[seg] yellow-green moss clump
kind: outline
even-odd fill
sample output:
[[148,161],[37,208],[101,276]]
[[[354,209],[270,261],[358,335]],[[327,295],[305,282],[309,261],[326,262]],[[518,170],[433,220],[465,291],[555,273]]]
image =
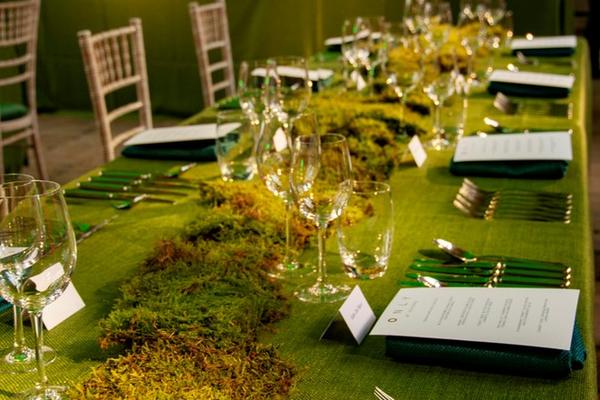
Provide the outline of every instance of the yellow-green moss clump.
[[[279,282],[269,279],[267,274],[281,261],[285,243],[282,223],[283,211],[279,201],[251,184],[202,184],[201,203],[210,206],[190,222],[178,237],[161,241],[133,278],[122,287],[122,296],[108,317],[100,323],[103,332],[100,346],[116,355],[94,370],[89,378],[72,389],[71,397],[89,399],[284,399],[292,388],[295,371],[291,364],[280,358],[275,347],[257,342],[258,332],[289,314],[288,304]],[[294,234],[305,234],[301,222],[293,226]]]

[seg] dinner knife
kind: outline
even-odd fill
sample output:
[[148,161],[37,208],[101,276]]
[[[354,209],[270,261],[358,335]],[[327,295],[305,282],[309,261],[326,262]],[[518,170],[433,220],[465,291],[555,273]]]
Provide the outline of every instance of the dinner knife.
[[418,271],[442,273],[453,274],[461,274],[466,275],[470,274],[482,276],[491,276],[495,274],[504,276],[509,275],[549,278],[560,279],[570,279],[570,274],[564,274],[560,272],[528,269],[512,268],[466,268],[460,264],[449,264],[427,265],[422,265],[417,263],[413,263],[409,267],[414,270]]
[[184,183],[179,182],[167,181],[163,181],[152,179],[145,180],[141,179],[131,179],[131,178],[106,175],[100,176],[93,176],[88,179],[92,182],[106,183],[115,184],[119,184],[131,186],[136,186],[145,187],[150,186],[166,188],[177,189],[198,189],[197,185],[192,185]]
[[101,182],[80,182],[78,185],[79,188],[86,190],[93,190],[115,192],[123,192],[136,193],[145,194],[143,193],[154,194],[173,195],[180,196],[187,196],[187,194],[172,190],[159,189],[143,187],[143,188],[118,184],[114,184]]
[[[486,256],[484,257],[478,257],[478,261],[470,261],[462,263],[455,263],[454,265],[464,266],[466,268],[494,268],[499,261],[507,268],[515,268],[530,269],[550,271],[558,271],[568,275],[573,270],[565,264],[553,262],[548,262],[537,260],[518,258],[507,258],[500,256]],[[423,264],[439,265],[441,260],[442,262],[448,260],[448,258],[440,256],[439,258],[418,259],[414,261]],[[427,253],[427,256],[431,257],[432,253]]]
[[[515,284],[535,286],[566,287],[570,286],[570,280],[565,281],[558,279],[515,276],[500,276],[495,279],[497,277],[485,277],[469,275],[435,273],[427,274],[441,282],[447,282],[477,284],[481,285],[492,282],[495,280],[497,285],[502,283],[511,284]],[[417,276],[423,274],[407,272],[405,277],[416,279]]]
[[83,198],[90,199],[115,200],[126,200],[135,203],[142,201],[160,202],[165,203],[173,204],[176,202],[172,200],[146,195],[148,194],[119,193],[92,190],[78,189],[65,189],[64,192],[67,197]]

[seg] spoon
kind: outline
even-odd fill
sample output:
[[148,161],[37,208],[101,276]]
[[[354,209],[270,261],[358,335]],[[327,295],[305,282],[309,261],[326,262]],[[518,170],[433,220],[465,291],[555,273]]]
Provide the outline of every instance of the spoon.
[[446,240],[439,238],[432,240],[438,247],[449,255],[465,263],[474,262],[480,260],[493,260],[505,263],[510,263],[510,266],[517,268],[528,268],[548,270],[558,270],[567,273],[571,273],[571,268],[562,263],[529,259],[525,258],[498,256],[477,256],[472,252],[463,249]]

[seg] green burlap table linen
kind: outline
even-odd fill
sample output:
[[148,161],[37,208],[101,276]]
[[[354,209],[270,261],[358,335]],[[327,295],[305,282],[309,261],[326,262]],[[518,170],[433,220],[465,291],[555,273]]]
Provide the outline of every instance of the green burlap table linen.
[[451,158],[449,169],[451,173],[458,176],[498,177],[513,178],[536,179],[560,179],[567,173],[569,162],[560,160],[556,161],[486,161],[456,162]]
[[[586,43],[579,40],[575,86],[568,99],[574,103],[574,116],[572,120],[550,116],[530,115],[525,112],[498,118],[503,125],[554,129],[564,125],[573,128],[573,159],[565,177],[559,180],[542,180],[494,178],[478,178],[477,183],[484,187],[561,191],[573,193],[573,216],[570,224],[504,220],[487,221],[467,218],[451,204],[462,179],[449,173],[448,164],[453,151],[431,152],[424,167],[404,166],[395,171],[390,180],[396,220],[392,254],[386,276],[372,281],[347,281],[352,284],[359,284],[376,315],[380,315],[399,288],[398,284],[418,250],[432,248],[431,238],[442,237],[480,254],[500,254],[565,262],[573,268],[572,287],[581,290],[577,316],[588,355],[584,368],[573,372],[569,379],[543,379],[514,374],[501,374],[395,361],[385,354],[385,338],[370,336],[359,346],[333,341],[319,341],[322,332],[335,315],[340,304],[314,305],[291,300],[291,315],[260,336],[261,340],[277,345],[282,356],[297,365],[298,373],[291,399],[370,399],[376,384],[398,399],[596,399],[596,370],[592,313],[593,309],[594,279],[591,226],[588,198],[588,167],[590,87],[589,60]],[[58,350],[59,358],[47,368],[51,383],[80,381],[107,357],[98,347],[98,321],[105,317],[120,295],[119,286],[130,278],[144,258],[150,254],[157,240],[175,235],[196,213],[199,206],[192,193],[172,206],[150,203],[137,205],[129,211],[117,211],[104,202],[80,201],[69,204],[73,220],[94,224],[118,213],[118,218],[79,245],[78,265],[72,279],[87,306],[46,334],[47,344]],[[482,115],[496,116],[491,97],[482,92],[471,97],[467,130],[484,129]],[[110,168],[162,172],[177,164],[177,162],[119,158],[109,164]],[[6,398],[31,386],[35,378],[34,374],[14,375],[2,373],[0,377],[0,398]],[[215,163],[204,163],[186,173],[189,178],[218,179],[219,171]],[[342,277],[339,258],[333,241],[329,241],[327,257],[332,278]],[[12,335],[10,313],[4,313],[0,340],[0,347],[9,347]],[[211,109],[188,121],[194,123],[214,118],[215,110]],[[539,68],[544,72],[565,72],[556,66],[542,64]],[[540,100],[525,99],[524,109]],[[312,245],[305,257],[315,253]]]

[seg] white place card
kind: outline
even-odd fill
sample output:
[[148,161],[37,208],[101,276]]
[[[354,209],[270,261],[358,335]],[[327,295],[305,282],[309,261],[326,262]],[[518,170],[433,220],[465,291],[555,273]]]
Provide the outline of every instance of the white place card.
[[495,82],[512,83],[526,85],[571,89],[576,78],[572,75],[555,74],[532,72],[511,71],[507,70],[494,70],[490,76],[489,80]]
[[563,160],[568,161],[572,160],[572,150],[571,135],[567,132],[539,132],[541,133],[529,134],[524,133],[489,135],[484,137],[478,136],[470,136],[461,138],[457,144],[453,160],[457,162],[482,161],[508,161]]
[[577,45],[577,40],[575,35],[566,35],[562,36],[553,36],[535,37],[532,39],[521,38],[513,39],[511,46],[512,50],[535,49],[560,48],[575,48]]
[[566,350],[570,349],[578,299],[579,290],[571,289],[495,288],[407,288],[399,291],[380,317],[370,335],[400,336],[509,344]]
[[[85,304],[75,288],[72,281],[59,297],[45,307],[42,316],[42,320],[46,328],[50,330],[84,307]],[[44,291],[54,282],[62,277],[64,270],[62,264],[56,263],[41,273],[28,279],[35,283],[37,291]]]
[[414,135],[410,141],[408,145],[409,150],[416,164],[419,168],[423,165],[427,158],[427,154],[418,136],[419,135]]
[[[203,124],[199,125],[180,126],[148,129],[144,131],[128,140],[124,144],[125,146],[183,142],[205,140],[214,140],[216,137],[216,124]],[[241,125],[238,123],[228,123],[222,131],[221,136],[225,136],[226,133],[235,129]]]
[[357,343],[360,344],[369,332],[376,319],[375,315],[367,301],[359,286],[357,284],[354,288],[339,310],[339,312],[349,329]]
[[355,83],[357,91],[361,91],[366,88],[367,84],[365,80],[359,72],[355,70],[354,72],[353,70],[350,76],[351,80]]

